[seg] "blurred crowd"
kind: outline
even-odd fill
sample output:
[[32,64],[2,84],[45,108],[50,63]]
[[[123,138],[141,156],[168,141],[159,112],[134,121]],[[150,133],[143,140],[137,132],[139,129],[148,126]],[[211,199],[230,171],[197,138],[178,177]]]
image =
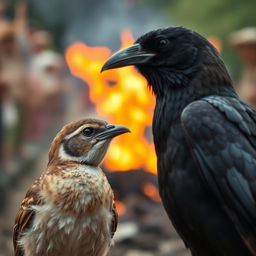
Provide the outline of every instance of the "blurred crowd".
[[27,15],[27,6],[25,2],[20,2],[16,8],[15,18],[12,20],[5,19],[5,5],[2,0],[0,3],[0,105],[0,156],[1,172],[10,173],[17,170],[17,166],[28,156],[29,145],[36,145],[49,128],[62,118],[65,112],[65,95],[67,91],[65,68],[63,57],[53,49],[53,40],[49,32],[35,26],[28,24]]
[[229,40],[230,44],[236,53],[239,57],[242,64],[242,72],[237,82],[236,80],[236,87],[239,94],[241,98],[255,107],[256,107],[256,27],[246,27],[242,29],[234,32],[229,35]]

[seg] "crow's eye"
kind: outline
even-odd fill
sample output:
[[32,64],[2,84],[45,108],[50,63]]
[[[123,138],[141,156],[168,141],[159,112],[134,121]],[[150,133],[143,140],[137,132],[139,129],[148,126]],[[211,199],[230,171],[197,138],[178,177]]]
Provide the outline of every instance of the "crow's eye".
[[162,49],[168,46],[169,44],[169,40],[167,39],[160,39],[158,42],[159,49],[160,48]]
[[83,129],[83,135],[89,137],[93,135],[94,131],[95,130],[91,127],[86,127],[88,128]]

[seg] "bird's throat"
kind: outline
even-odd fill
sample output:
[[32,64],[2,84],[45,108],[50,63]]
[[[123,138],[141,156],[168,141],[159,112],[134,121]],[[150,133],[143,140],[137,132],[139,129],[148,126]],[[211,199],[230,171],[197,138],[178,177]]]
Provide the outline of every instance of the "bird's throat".
[[149,85],[152,89],[155,95],[160,97],[164,95],[165,93],[171,91],[169,90],[187,88],[188,85],[192,77],[193,73],[192,71],[187,73],[180,71],[175,71],[167,67],[162,67],[156,70],[151,70],[154,68],[150,67],[142,67],[144,68],[139,68],[140,73],[147,79]]

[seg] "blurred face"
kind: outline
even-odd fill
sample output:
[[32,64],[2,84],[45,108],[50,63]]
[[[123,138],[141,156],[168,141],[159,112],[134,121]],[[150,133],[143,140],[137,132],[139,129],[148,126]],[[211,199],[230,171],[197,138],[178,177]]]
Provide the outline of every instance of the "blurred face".
[[241,59],[244,63],[245,65],[250,66],[256,66],[256,43],[251,43],[253,44],[245,44],[237,46],[236,48]]
[[49,33],[45,31],[36,30],[32,32],[30,36],[30,39],[32,47],[35,52],[40,52],[40,51],[45,49],[51,45],[52,41],[51,37]]
[[0,40],[0,46],[3,52],[8,54],[12,54],[15,50],[15,40],[14,36],[10,34],[10,35],[5,36],[5,37]]

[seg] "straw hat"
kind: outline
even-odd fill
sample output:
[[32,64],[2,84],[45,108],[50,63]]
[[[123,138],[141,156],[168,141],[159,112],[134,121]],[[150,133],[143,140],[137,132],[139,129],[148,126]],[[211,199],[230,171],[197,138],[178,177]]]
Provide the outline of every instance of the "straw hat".
[[240,30],[233,32],[229,35],[229,41],[231,45],[235,47],[237,46],[251,44],[256,44],[256,27],[247,27]]

